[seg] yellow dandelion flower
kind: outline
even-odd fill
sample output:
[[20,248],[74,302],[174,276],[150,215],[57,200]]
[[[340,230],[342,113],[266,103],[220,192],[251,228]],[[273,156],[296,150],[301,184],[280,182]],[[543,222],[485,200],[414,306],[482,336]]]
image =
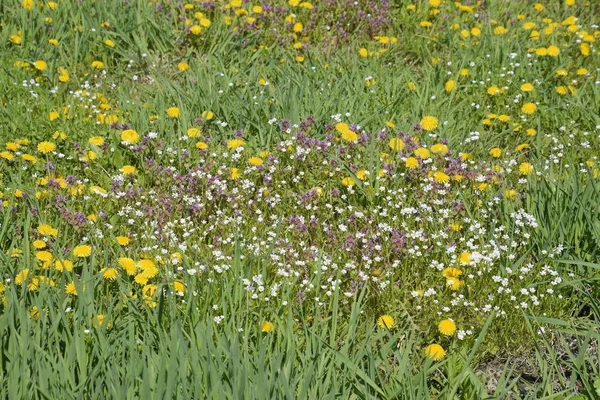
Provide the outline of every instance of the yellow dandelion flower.
[[51,261],[52,258],[52,254],[50,252],[46,251],[38,251],[36,254],[36,258],[40,261],[44,262],[48,262]]
[[91,246],[87,245],[79,245],[74,248],[73,252],[74,256],[81,258],[84,258],[90,256],[92,250]]
[[519,172],[520,174],[525,176],[529,175],[533,173],[533,167],[530,163],[524,162],[519,165]]
[[427,131],[431,131],[435,130],[438,126],[438,120],[436,117],[432,116],[426,116],[421,119],[420,124],[423,130]]
[[243,140],[241,139],[232,139],[227,142],[227,147],[230,149],[236,149],[240,147],[242,147],[247,143]]
[[560,50],[559,47],[552,45],[547,48],[547,55],[554,57],[556,57],[560,54]]
[[133,259],[124,257],[122,257],[118,259],[118,261],[119,265],[124,269],[129,276],[133,276],[137,273],[138,267]]
[[115,280],[118,275],[118,273],[116,269],[114,268],[106,268],[101,271],[103,274],[103,278],[109,280]]
[[395,151],[400,151],[404,149],[405,145],[404,141],[402,139],[398,138],[392,138],[389,143],[390,148]]
[[428,159],[430,156],[430,151],[427,149],[422,147],[415,149],[415,155],[423,160]]
[[261,332],[268,333],[273,331],[274,330],[274,326],[271,322],[265,321],[262,324],[261,328]]
[[180,115],[180,109],[177,107],[169,107],[166,112],[169,117],[172,118],[178,118]]
[[38,152],[45,154],[52,152],[56,149],[56,145],[54,143],[45,141],[38,144],[37,147]]
[[192,127],[187,130],[187,133],[188,137],[193,138],[199,137],[201,134],[201,132],[199,128],[196,128]]
[[71,272],[73,269],[73,263],[69,260],[56,260],[55,263],[55,269],[60,272],[64,270],[68,271],[66,272]]
[[418,167],[419,165],[419,160],[413,157],[409,157],[406,159],[405,166],[409,169],[414,169]]
[[534,86],[530,83],[525,83],[520,86],[520,90],[525,92],[529,92],[534,90]]
[[449,150],[447,146],[447,145],[439,143],[432,146],[431,147],[431,152],[435,154],[443,154],[441,155],[447,154]]
[[263,161],[261,158],[257,157],[252,157],[248,160],[249,164],[250,164],[254,166],[263,165]]
[[459,262],[462,264],[466,264],[471,262],[472,260],[472,253],[468,252],[462,252],[459,257]]
[[442,272],[442,276],[448,279],[454,278],[458,278],[463,273],[460,269],[452,267],[447,267],[449,268],[445,268]]
[[137,173],[137,168],[134,166],[128,165],[126,165],[121,168],[121,171],[123,175],[133,175]]
[[455,333],[457,328],[455,322],[449,319],[446,319],[441,321],[438,325],[438,329],[441,334],[447,336],[451,336]]
[[57,229],[56,229],[51,226],[47,224],[41,224],[43,225],[39,225],[37,229],[38,233],[39,233],[44,236],[56,236],[58,232]]
[[449,182],[450,181],[450,177],[446,174],[443,172],[437,171],[433,173],[433,178],[436,183],[445,184]]
[[31,244],[37,249],[42,249],[46,247],[48,245],[42,240],[36,240]]
[[139,136],[138,134],[135,130],[129,129],[125,130],[121,133],[121,142],[129,144],[135,144],[139,142]]
[[130,238],[126,236],[117,236],[116,239],[117,243],[122,246],[127,246],[130,242]]
[[241,171],[237,168],[231,168],[230,173],[230,179],[232,180],[236,180],[240,178],[241,176]]
[[446,354],[446,353],[442,346],[438,344],[430,344],[425,348],[425,352],[426,356],[434,360],[434,361],[438,361],[444,358]]
[[507,189],[504,193],[505,197],[510,200],[515,200],[517,196],[517,194],[516,190],[512,189],[508,190]]
[[45,71],[47,68],[47,64],[45,61],[41,60],[38,60],[34,62],[34,68],[40,71]]
[[497,158],[501,157],[502,153],[502,151],[501,149],[496,147],[497,148],[492,148],[489,152],[489,153],[492,157]]
[[73,282],[69,282],[65,287],[65,293],[69,295],[77,296],[78,294],[75,283]]
[[390,330],[395,326],[395,322],[393,317],[389,315],[385,314],[387,315],[383,315],[378,318],[377,322],[380,328],[385,329],[387,329],[386,328]]
[[529,115],[534,113],[537,109],[537,108],[536,104],[532,103],[526,103],[522,106],[521,111],[524,113]]
[[354,186],[355,184],[355,182],[353,178],[351,177],[347,177],[343,179],[342,180],[342,184],[345,186]]

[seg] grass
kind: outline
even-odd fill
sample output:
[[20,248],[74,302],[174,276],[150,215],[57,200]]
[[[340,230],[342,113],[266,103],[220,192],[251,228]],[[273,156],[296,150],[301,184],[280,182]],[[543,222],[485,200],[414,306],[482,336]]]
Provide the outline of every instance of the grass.
[[[579,399],[600,397],[598,353],[600,202],[598,159],[600,119],[598,4],[594,1],[458,2],[432,0],[409,2],[316,2],[162,1],[42,2],[9,0],[0,3],[0,200],[0,398],[202,398]],[[436,358],[426,350],[433,343],[444,351]],[[381,317],[391,318],[391,327],[379,322]]]

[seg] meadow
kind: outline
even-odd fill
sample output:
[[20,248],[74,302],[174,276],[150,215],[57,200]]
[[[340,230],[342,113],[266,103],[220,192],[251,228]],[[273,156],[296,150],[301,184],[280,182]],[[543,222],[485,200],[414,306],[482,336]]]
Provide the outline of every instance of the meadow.
[[188,0],[92,0],[70,1],[0,0],[0,397],[10,399],[331,399],[600,399],[599,331],[600,306],[600,66],[600,3],[595,0],[317,0]]

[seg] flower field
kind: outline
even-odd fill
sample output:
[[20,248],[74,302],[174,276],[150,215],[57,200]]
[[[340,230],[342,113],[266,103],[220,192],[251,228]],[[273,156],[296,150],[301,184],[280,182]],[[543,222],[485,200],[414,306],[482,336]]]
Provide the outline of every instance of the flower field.
[[594,0],[461,0],[277,0],[267,1],[237,0],[97,0],[67,1],[7,0],[0,7],[0,397],[15,399],[82,398],[277,399],[585,399],[600,398],[600,367],[598,359],[600,293],[600,3]]

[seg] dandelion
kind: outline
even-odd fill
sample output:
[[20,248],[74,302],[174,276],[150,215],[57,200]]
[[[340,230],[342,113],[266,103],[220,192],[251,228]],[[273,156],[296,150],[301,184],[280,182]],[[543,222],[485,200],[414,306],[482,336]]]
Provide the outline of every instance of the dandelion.
[[436,361],[443,359],[446,354],[446,353],[442,346],[438,344],[430,344],[425,348],[425,352],[426,356]]
[[495,96],[501,93],[501,89],[499,87],[495,86],[492,86],[487,89],[487,94],[491,96]]
[[273,331],[274,330],[274,326],[271,322],[265,321],[262,324],[261,328],[261,332],[268,333]]
[[513,189],[509,189],[511,190],[506,190],[504,193],[505,197],[510,200],[515,200],[517,196],[517,192]]
[[51,261],[52,258],[52,254],[50,252],[46,251],[38,251],[36,254],[36,258],[40,261],[44,262],[48,262]]
[[446,82],[444,86],[445,90],[448,92],[452,91],[455,87],[456,85],[456,81],[452,80],[450,80]]
[[104,144],[104,138],[100,136],[95,136],[88,139],[88,143],[89,143],[96,146],[100,146]]
[[349,142],[357,142],[358,140],[358,134],[350,130],[348,130],[343,133],[342,134],[342,139]]
[[53,228],[51,225],[45,224],[41,224],[43,225],[39,225],[37,229],[38,233],[39,233],[44,236],[56,236],[58,232],[57,229]]
[[521,85],[520,90],[524,92],[529,92],[534,90],[534,86],[530,83],[525,83]]
[[400,151],[404,149],[405,145],[404,141],[402,139],[398,138],[392,138],[389,143],[390,148],[395,151]]
[[180,114],[180,111],[178,107],[169,107],[166,112],[167,112],[167,115],[171,118],[179,118]]
[[211,111],[205,111],[203,112],[202,112],[201,116],[208,121],[208,120],[212,120],[214,116],[214,113]]
[[244,140],[240,139],[232,139],[227,142],[227,147],[230,149],[237,149],[237,148],[245,146],[246,142]]
[[121,133],[121,142],[128,144],[135,144],[139,142],[139,136],[138,134],[135,130],[129,129],[125,130]]
[[519,172],[520,174],[525,176],[530,175],[533,171],[533,167],[530,163],[524,162],[519,165]]
[[464,282],[461,280],[457,278],[451,278],[446,280],[446,286],[450,288],[451,290],[455,291],[459,289],[463,286]]
[[117,243],[122,246],[127,246],[130,242],[130,238],[126,236],[117,236],[116,239]]
[[36,240],[31,244],[37,249],[42,249],[46,247],[47,245],[45,244],[47,243],[42,240]]
[[445,319],[440,322],[438,326],[438,329],[441,334],[447,336],[453,336],[456,331],[456,326],[455,322],[449,319]]
[[97,315],[94,319],[93,317],[93,323],[98,326],[102,326],[105,319],[105,317],[103,314],[99,314],[101,315]]
[[435,130],[438,126],[438,120],[436,117],[432,116],[424,116],[420,122],[422,128],[426,131],[431,131]]
[[417,148],[414,153],[415,153],[415,155],[423,160],[428,159],[430,156],[430,152],[428,149],[421,147],[422,148]]
[[457,278],[464,273],[460,269],[452,267],[447,267],[449,268],[445,268],[442,272],[442,276],[448,279]]
[[208,145],[204,142],[200,141],[195,144],[195,147],[201,150],[207,149],[208,147]]
[[96,60],[91,63],[91,67],[95,69],[100,69],[104,67],[104,63],[102,61]]
[[45,154],[52,152],[56,149],[56,145],[54,143],[45,141],[38,144],[37,147],[38,152]]
[[254,166],[263,165],[263,161],[261,158],[257,157],[252,157],[248,160],[249,164],[250,164]]
[[240,178],[241,176],[241,171],[237,168],[231,168],[230,173],[230,179],[232,180],[236,180]]
[[459,257],[459,262],[462,264],[467,264],[471,262],[472,260],[472,253],[468,252],[462,252]]
[[133,259],[124,257],[122,257],[118,259],[118,261],[119,265],[126,271],[127,275],[132,276],[136,274],[138,269],[138,267]]
[[533,103],[526,103],[522,106],[521,111],[524,113],[529,115],[534,113],[537,109],[537,106]]
[[188,137],[193,138],[199,137],[201,134],[201,133],[200,129],[196,128],[189,128],[187,131],[187,133]]
[[173,284],[173,286],[174,290],[178,293],[183,293],[185,290],[185,286],[183,282],[179,281],[175,281]]
[[341,183],[345,186],[354,186],[355,184],[355,182],[353,178],[351,177],[347,177],[343,179],[342,179]]
[[431,146],[431,152],[435,154],[439,154],[443,155],[447,154],[449,150],[447,146],[448,145],[438,143]]
[[182,72],[188,70],[189,68],[189,64],[185,62],[179,62],[177,66],[178,70]]
[[27,279],[29,275],[29,269],[27,268],[18,273],[15,277],[15,284],[19,285],[19,286],[23,284]]
[[91,246],[87,245],[79,245],[74,248],[73,252],[74,256],[81,258],[85,258],[91,255],[91,250],[92,250]]
[[437,171],[433,174],[433,178],[436,183],[445,184],[449,182],[450,181],[450,177],[446,174],[443,172]]
[[408,157],[405,162],[405,166],[409,169],[414,169],[418,167],[419,165],[419,160],[413,157]]
[[142,286],[146,285],[149,279],[144,273],[140,273],[135,276],[134,281],[140,285],[142,285]]
[[552,45],[547,48],[547,53],[549,56],[556,57],[560,54],[560,50],[559,47]]
[[78,294],[75,283],[73,282],[69,282],[65,287],[65,293],[69,295],[75,296],[79,295]]
[[118,275],[118,273],[116,269],[114,268],[106,268],[102,271],[103,273],[103,278],[111,281],[115,280]]
[[122,175],[133,175],[137,173],[137,168],[133,166],[129,165],[126,165],[121,168]]
[[377,322],[380,328],[384,329],[388,329],[390,330],[395,326],[395,322],[393,317],[392,316],[385,314],[387,315],[383,315],[378,318]]
[[502,153],[502,150],[499,148],[494,148],[490,150],[489,153],[492,157],[497,158],[501,157]]
[[71,272],[73,269],[73,263],[69,260],[56,260],[55,263],[55,269],[60,272],[64,270],[68,271],[66,272]]
[[109,47],[114,48],[115,46],[115,42],[109,39],[106,39],[103,43]]

